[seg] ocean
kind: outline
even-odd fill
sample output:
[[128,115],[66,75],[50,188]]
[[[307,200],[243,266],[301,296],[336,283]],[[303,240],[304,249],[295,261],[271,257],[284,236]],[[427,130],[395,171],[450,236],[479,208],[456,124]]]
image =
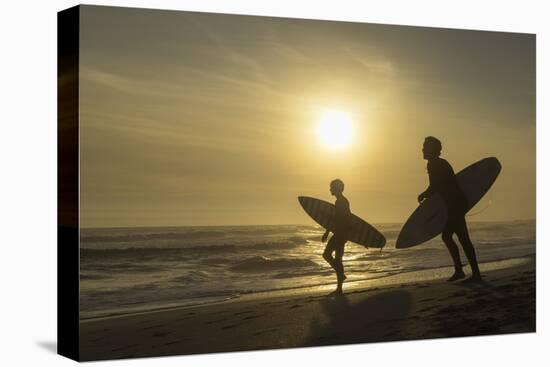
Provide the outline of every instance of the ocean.
[[[300,225],[256,226],[161,227],[151,228],[93,228],[81,230],[80,267],[80,319],[87,319],[173,307],[229,300],[247,294],[280,290],[298,290],[320,285],[335,284],[335,273],[321,257],[325,244],[319,241],[324,231],[321,227]],[[383,249],[368,249],[353,243],[347,242],[343,261],[348,282],[360,281],[394,275],[400,273],[453,265],[447,250],[439,237],[411,249],[395,250],[394,244],[402,224],[374,224],[387,237],[387,246]],[[515,221],[511,222],[469,222],[470,234],[480,262],[508,259],[535,254],[535,221]],[[460,249],[463,263],[468,262]]]

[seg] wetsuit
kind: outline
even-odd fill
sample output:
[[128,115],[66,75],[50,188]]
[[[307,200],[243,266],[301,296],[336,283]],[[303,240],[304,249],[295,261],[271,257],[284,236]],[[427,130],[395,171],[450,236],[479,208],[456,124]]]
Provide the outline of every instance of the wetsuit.
[[449,219],[456,220],[465,215],[467,210],[467,200],[459,186],[452,166],[444,159],[440,158],[438,158],[428,161],[427,167],[430,185],[425,192],[425,196],[428,197],[439,191],[448,209]]
[[440,158],[436,158],[428,161],[427,167],[430,185],[424,193],[424,197],[429,197],[437,192],[441,195],[448,209],[448,218],[442,233],[442,238],[446,245],[453,259],[456,272],[462,272],[462,266],[459,253],[458,248],[452,237],[454,233],[456,233],[467,257],[474,273],[479,273],[477,261],[474,248],[470,239],[465,219],[465,215],[468,209],[468,203],[464,194],[460,188],[453,169],[449,163],[444,159]]
[[[328,263],[333,267],[337,274],[338,283],[341,284],[344,278],[344,272],[342,260],[344,252],[344,248],[348,238],[350,227],[351,212],[349,202],[345,197],[342,196],[335,201],[335,211],[333,236],[330,239],[324,251],[323,256]],[[332,258],[332,253],[335,252],[334,258]]]

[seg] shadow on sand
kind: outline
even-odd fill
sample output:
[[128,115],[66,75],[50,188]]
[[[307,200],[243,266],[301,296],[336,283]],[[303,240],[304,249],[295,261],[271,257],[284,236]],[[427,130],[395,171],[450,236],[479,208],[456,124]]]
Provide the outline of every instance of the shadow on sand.
[[401,331],[400,327],[410,313],[411,307],[411,296],[407,291],[397,290],[374,295],[356,303],[349,302],[349,296],[344,295],[331,298],[321,301],[324,315],[316,318],[311,322],[309,336],[305,342],[307,346],[343,344],[396,340]]

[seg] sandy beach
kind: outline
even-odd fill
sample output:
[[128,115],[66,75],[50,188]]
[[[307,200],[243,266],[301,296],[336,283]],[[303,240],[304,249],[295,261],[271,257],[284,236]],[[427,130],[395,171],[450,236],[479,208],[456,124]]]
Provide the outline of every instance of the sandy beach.
[[464,336],[535,332],[535,260],[532,256],[480,264],[485,282],[474,284],[448,283],[444,281],[453,270],[447,267],[406,273],[367,281],[345,283],[345,296],[335,297],[327,296],[332,287],[326,286],[291,292],[271,292],[267,294],[257,294],[221,303],[80,321],[81,360],[111,359],[284,348]]

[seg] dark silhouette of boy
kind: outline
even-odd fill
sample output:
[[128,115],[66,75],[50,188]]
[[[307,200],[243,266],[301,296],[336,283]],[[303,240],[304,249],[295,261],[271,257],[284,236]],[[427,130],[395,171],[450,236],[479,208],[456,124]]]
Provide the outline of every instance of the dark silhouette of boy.
[[424,159],[428,160],[427,167],[429,178],[429,187],[417,197],[420,202],[436,193],[440,194],[448,209],[448,218],[442,233],[442,239],[446,245],[453,260],[455,272],[447,281],[454,281],[466,277],[463,271],[458,247],[453,238],[453,234],[456,234],[461,244],[472,269],[472,276],[464,282],[474,282],[481,281],[481,276],[478,265],[474,248],[470,239],[465,217],[467,210],[467,200],[459,186],[452,166],[444,159],[440,158],[442,147],[441,142],[435,137],[430,136],[425,138],[422,151]]
[[[337,278],[337,287],[335,291],[330,294],[338,295],[343,294],[342,286],[345,279],[344,269],[342,260],[344,252],[344,248],[348,238],[351,220],[351,214],[349,202],[343,195],[344,187],[343,181],[339,179],[335,179],[330,184],[330,193],[336,197],[335,206],[335,214],[332,220],[333,226],[333,235],[327,244],[322,257],[327,261],[336,272]],[[322,242],[326,241],[330,231],[327,229],[322,238]],[[331,256],[334,251],[334,257]]]

